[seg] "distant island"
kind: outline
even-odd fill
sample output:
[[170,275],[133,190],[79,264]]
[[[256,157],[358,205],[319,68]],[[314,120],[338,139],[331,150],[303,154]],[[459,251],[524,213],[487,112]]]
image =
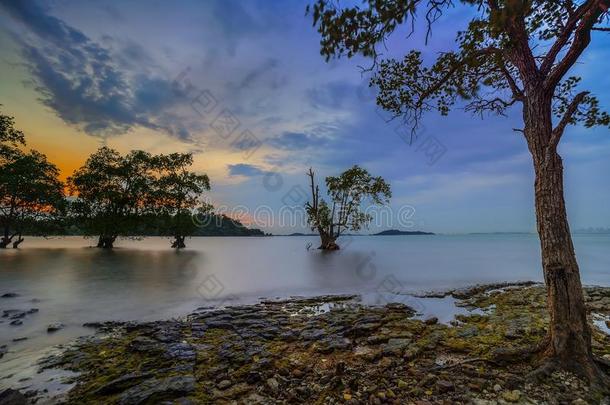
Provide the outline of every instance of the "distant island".
[[392,230],[385,230],[371,235],[374,236],[380,236],[393,235],[391,236],[398,235],[433,235],[435,234],[431,232],[415,231],[402,231],[394,229],[390,229]]

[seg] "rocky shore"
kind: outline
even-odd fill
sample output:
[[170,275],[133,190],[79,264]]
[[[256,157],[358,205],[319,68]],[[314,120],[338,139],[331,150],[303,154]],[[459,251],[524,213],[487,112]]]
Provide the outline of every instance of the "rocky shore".
[[[94,336],[79,339],[60,354],[47,358],[41,365],[42,369],[57,368],[78,372],[74,386],[65,399],[67,403],[82,404],[264,404],[287,403],[327,404],[391,404],[472,403],[476,404],[531,403],[610,403],[610,399],[569,373],[557,372],[540,382],[527,377],[535,368],[535,359],[525,357],[503,361],[501,354],[536,343],[544,336],[547,322],[544,287],[529,283],[521,286],[494,285],[448,292],[458,299],[458,304],[471,310],[468,315],[460,315],[447,326],[433,318],[416,320],[414,311],[405,304],[395,303],[374,307],[361,305],[357,296],[330,296],[261,302],[255,305],[199,310],[184,319],[143,323],[107,323],[91,325],[98,330]],[[595,355],[610,361],[610,288],[592,287],[585,290],[593,329]]]

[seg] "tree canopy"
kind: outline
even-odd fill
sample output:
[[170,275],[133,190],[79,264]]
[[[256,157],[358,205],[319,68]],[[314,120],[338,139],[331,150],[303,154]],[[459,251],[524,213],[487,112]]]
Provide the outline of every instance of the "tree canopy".
[[372,218],[371,214],[364,211],[363,204],[367,201],[372,204],[382,205],[388,203],[391,196],[390,187],[383,178],[371,176],[367,170],[356,165],[337,176],[326,176],[326,185],[330,202],[327,203],[324,199],[320,199],[319,187],[315,184],[314,173],[311,168],[308,173],[312,196],[312,200],[306,203],[306,210],[311,228],[319,232],[322,240],[321,248],[330,250],[339,249],[335,242],[345,230],[357,231],[368,224]]
[[14,118],[0,114],[0,222],[3,233],[0,242],[0,247],[4,248],[11,242],[15,248],[23,241],[22,234],[24,227],[27,223],[49,219],[62,213],[65,207],[65,202],[63,190],[64,186],[59,179],[59,171],[56,166],[48,161],[46,156],[34,150],[26,151],[22,149],[26,144],[24,134],[14,127]]

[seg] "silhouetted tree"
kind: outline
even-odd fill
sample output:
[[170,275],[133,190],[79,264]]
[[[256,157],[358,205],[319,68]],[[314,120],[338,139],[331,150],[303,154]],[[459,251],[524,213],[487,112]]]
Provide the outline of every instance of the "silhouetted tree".
[[63,183],[58,179],[59,171],[56,166],[48,161],[45,155],[33,150],[26,152],[21,149],[25,144],[25,138],[22,132],[14,128],[14,118],[0,114],[0,222],[3,232],[0,241],[0,248],[6,248],[11,242],[15,249],[24,241],[22,234],[25,224],[35,221],[48,220],[60,214],[63,210],[65,201],[63,193]]
[[170,232],[173,237],[172,248],[180,249],[186,247],[185,242],[186,236],[192,235],[195,231],[197,226],[192,215],[204,215],[211,212],[211,205],[201,202],[200,198],[203,192],[210,190],[210,184],[209,177],[205,174],[197,174],[188,170],[194,161],[191,153],[174,153],[167,155],[162,155],[155,158],[158,177],[155,181],[152,196],[152,203],[159,214],[164,215],[167,219],[166,232]]
[[457,48],[441,53],[430,66],[423,61],[419,50],[411,50],[401,60],[389,59],[379,61],[376,47],[402,24],[410,24],[411,30],[415,29],[415,17],[423,12],[427,21],[427,40],[432,25],[453,2],[446,0],[424,2],[417,0],[406,1],[368,0],[363,7],[337,9],[331,1],[317,0],[312,10],[314,24],[321,35],[321,53],[327,58],[344,55],[349,57],[359,54],[374,58],[375,75],[371,83],[379,88],[377,103],[413,127],[415,133],[423,112],[435,110],[445,116],[456,102],[461,101],[473,112],[502,114],[511,106],[519,106],[523,114],[523,133],[533,160],[535,175],[535,207],[550,318],[549,334],[541,346],[545,360],[539,371],[549,372],[558,366],[575,372],[595,383],[610,384],[594,360],[591,347],[591,331],[587,319],[579,272],[569,229],[563,193],[563,165],[557,147],[568,124],[583,123],[587,127],[610,124],[610,116],[599,109],[597,99],[587,91],[574,92],[581,78],[567,75],[590,43],[594,31],[610,31],[599,24],[607,23],[610,0],[562,1],[464,0],[459,4],[473,7],[474,16],[466,30],[457,33]]
[[98,237],[97,248],[112,248],[114,243],[118,236],[131,236],[137,233],[138,223],[150,207],[151,192],[155,181],[154,172],[154,159],[149,153],[142,151],[133,151],[123,157],[116,151],[107,147],[102,147],[88,158],[84,166],[75,171],[68,179],[69,191],[77,197],[71,204],[72,215],[80,219],[84,232],[88,235]]
[[364,169],[358,166],[354,166],[337,177],[330,176],[326,178],[326,185],[331,203],[331,205],[325,201],[320,199],[319,187],[315,184],[314,173],[311,167],[307,174],[310,179],[310,184],[312,200],[306,203],[306,209],[308,216],[308,221],[312,230],[317,230],[322,241],[319,249],[328,250],[338,250],[337,239],[345,230],[357,231],[368,224],[372,219],[371,215],[362,210],[362,205],[367,199],[374,204],[387,204],[391,195],[390,187],[382,177],[373,177]]

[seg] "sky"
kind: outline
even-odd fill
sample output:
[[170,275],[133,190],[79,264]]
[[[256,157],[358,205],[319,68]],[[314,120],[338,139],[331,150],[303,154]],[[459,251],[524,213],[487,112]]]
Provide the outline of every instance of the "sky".
[[[369,230],[393,228],[449,233],[486,232],[534,232],[533,169],[524,138],[512,128],[522,128],[521,112],[516,107],[504,117],[478,117],[457,108],[444,118],[434,113],[426,114],[416,142],[410,144],[408,131],[375,106],[375,90],[368,87],[366,68],[372,62],[361,58],[325,61],[319,51],[319,36],[305,12],[307,2],[254,0],[162,1],[77,1],[73,0],[23,1],[0,0],[0,101],[2,113],[15,116],[17,126],[25,132],[29,146],[46,154],[60,169],[64,179],[103,144],[124,152],[138,148],[154,153],[193,152],[195,170],[209,174],[213,188],[206,197],[222,211],[275,234],[306,230],[299,217],[287,219],[287,208],[304,204],[308,185],[305,171],[313,166],[319,182],[356,164],[388,180],[394,193],[388,210],[379,211]],[[606,128],[568,127],[559,149],[564,160],[566,198],[571,228],[610,227],[610,131]],[[427,47],[420,32],[408,38],[405,31],[396,32],[382,51],[384,57],[398,57],[413,48],[422,49],[425,60],[454,47],[455,31],[465,27],[472,13],[460,7],[448,11],[435,26]],[[606,110],[610,109],[610,76],[607,71],[610,49],[607,33],[594,32],[592,43],[570,73],[583,76],[582,87],[592,91]]]

